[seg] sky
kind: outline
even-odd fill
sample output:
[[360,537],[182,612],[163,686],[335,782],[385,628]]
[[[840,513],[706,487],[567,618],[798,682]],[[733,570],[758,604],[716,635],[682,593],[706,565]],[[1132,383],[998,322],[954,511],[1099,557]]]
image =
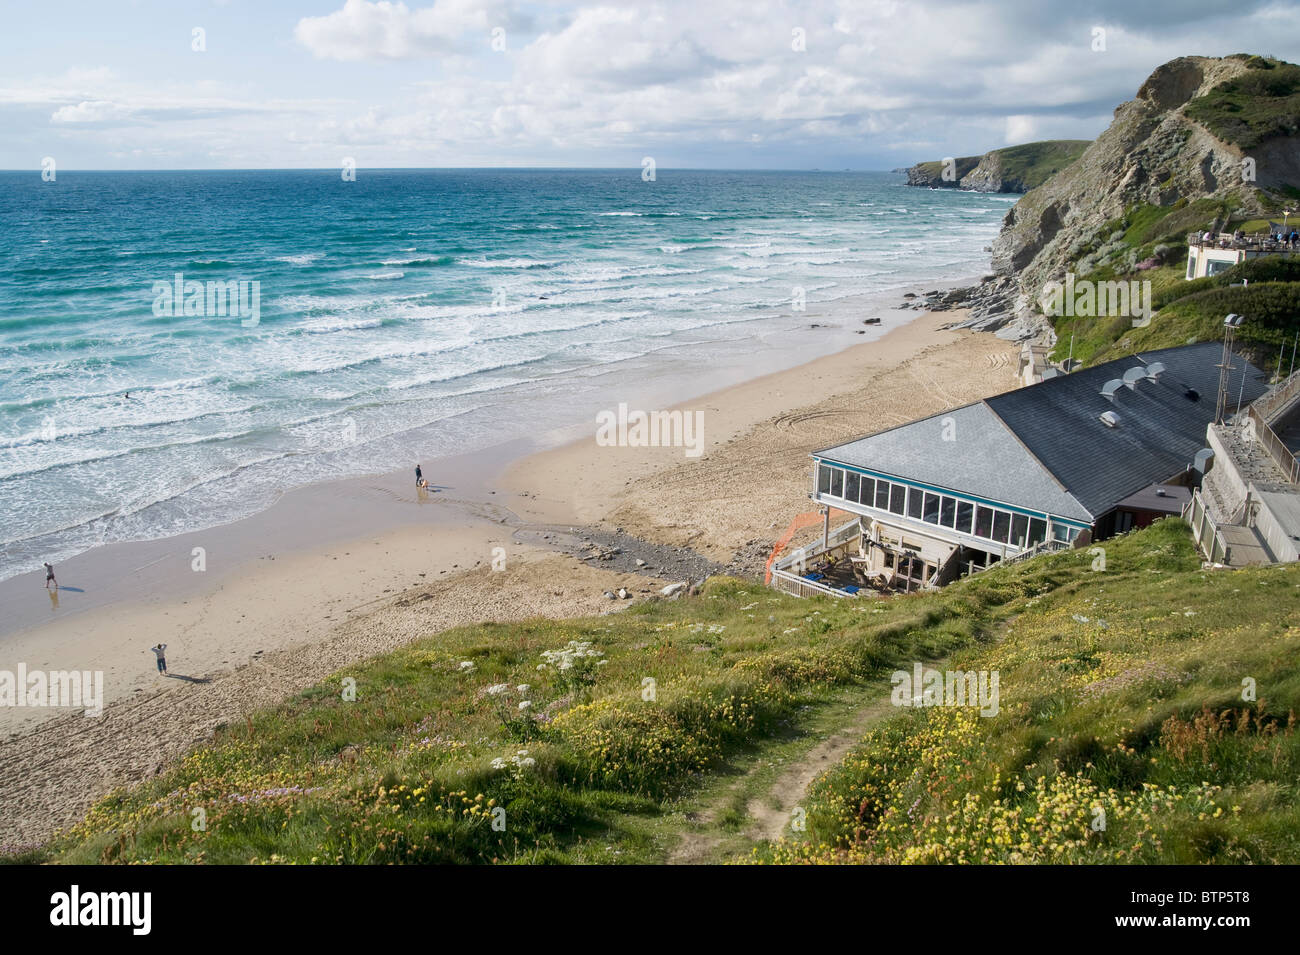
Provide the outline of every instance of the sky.
[[0,169],[39,169],[45,156],[66,169],[334,168],[350,158],[358,167],[563,166],[640,167],[647,156],[662,168],[887,169],[1046,138],[1094,138],[1155,67],[1177,56],[1259,53],[1300,62],[1300,3],[1295,0],[991,0],[977,3],[936,0],[600,0],[565,2],[502,0],[91,0],[84,2],[0,0]]

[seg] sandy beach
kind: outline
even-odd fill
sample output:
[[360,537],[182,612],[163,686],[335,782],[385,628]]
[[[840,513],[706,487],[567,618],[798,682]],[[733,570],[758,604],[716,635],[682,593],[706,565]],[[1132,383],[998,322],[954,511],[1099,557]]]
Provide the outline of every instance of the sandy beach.
[[[107,705],[100,718],[29,708],[0,709],[0,844],[28,844],[69,823],[112,787],[150,776],[222,725],[304,688],[351,663],[458,624],[616,612],[710,561],[752,570],[795,514],[807,510],[808,451],[1015,387],[1016,346],[993,336],[946,329],[962,312],[920,314],[882,337],[787,370],[765,375],[674,406],[703,422],[703,454],[689,458],[681,447],[607,447],[591,433],[556,448],[522,456],[517,445],[423,465],[439,492],[421,497],[406,473],[317,485],[293,493],[256,519],[257,534],[249,534],[246,522],[168,540],[98,549],[95,562],[61,566],[60,580],[91,581],[84,610],[0,638],[0,667],[104,670]],[[619,562],[580,559],[583,528],[683,549],[681,561],[654,558],[637,574]],[[171,679],[155,674],[149,645],[167,642]],[[205,547],[206,570],[193,571],[194,547]],[[35,583],[6,581],[5,598]],[[58,597],[63,606],[83,597],[73,591]],[[625,601],[605,596],[621,587],[630,593]]]

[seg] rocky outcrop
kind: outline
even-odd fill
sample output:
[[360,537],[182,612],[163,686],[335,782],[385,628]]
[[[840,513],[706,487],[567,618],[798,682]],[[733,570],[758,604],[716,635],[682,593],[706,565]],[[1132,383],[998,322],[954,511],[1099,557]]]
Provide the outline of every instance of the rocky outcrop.
[[1097,242],[1115,238],[1100,235],[1103,227],[1123,217],[1129,208],[1141,203],[1163,206],[1205,198],[1228,200],[1240,216],[1264,214],[1254,186],[1274,186],[1297,181],[1300,147],[1295,135],[1267,143],[1254,154],[1256,182],[1243,187],[1243,152],[1184,115],[1185,104],[1249,69],[1244,58],[1182,57],[1160,67],[1144,82],[1135,99],[1117,107],[1111,125],[1074,162],[1025,195],[1007,214],[1001,233],[992,245],[992,265],[999,279],[987,285],[1000,291],[1005,314],[988,313],[978,327],[1013,328],[1025,336],[1051,339],[1050,324],[1033,305],[1047,281],[1060,280]]

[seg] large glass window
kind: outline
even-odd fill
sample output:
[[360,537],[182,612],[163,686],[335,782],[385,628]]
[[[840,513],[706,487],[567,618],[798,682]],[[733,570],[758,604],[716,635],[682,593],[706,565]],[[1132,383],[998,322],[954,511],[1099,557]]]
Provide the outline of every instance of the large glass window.
[[956,529],[960,532],[968,534],[972,532],[972,523],[974,511],[974,505],[968,502],[962,501],[957,502],[957,509]]
[[875,507],[882,510],[888,510],[890,498],[890,482],[883,480],[876,480]]
[[840,469],[836,468],[832,470],[830,482],[830,495],[836,497],[843,497],[843,478],[844,472]]
[[945,527],[952,528],[954,525],[956,506],[955,499],[944,495],[941,500],[939,523]]
[[924,495],[924,508],[922,518],[925,522],[933,524],[939,523],[939,495],[927,492]]
[[818,492],[824,494],[829,492],[830,488],[831,468],[825,464],[820,464],[818,468],[818,484],[817,488]]
[[1012,538],[1011,543],[1019,547],[1025,547],[1027,542],[1029,518],[1025,515],[1018,515],[1013,515],[1012,530]]
[[843,496],[845,500],[857,502],[860,490],[860,476],[855,472],[846,472],[845,481],[845,490]]
[[1029,533],[1028,546],[1034,546],[1044,541],[1046,533],[1046,524],[1044,520],[1037,518],[1031,518],[1029,524]]
[[994,520],[993,539],[998,542],[1007,543],[1011,520],[1011,515],[1007,512],[996,509]]
[[862,475],[859,501],[863,504],[870,506],[874,505],[875,485],[875,479]]
[[914,488],[909,490],[909,495],[907,512],[909,517],[913,519],[920,520],[922,515],[922,492]]
[[906,486],[898,484],[892,484],[890,491],[889,510],[893,513],[900,515],[904,513],[904,505],[906,494]]
[[986,538],[991,538],[993,530],[993,510],[979,505],[976,509],[975,524],[975,535]]

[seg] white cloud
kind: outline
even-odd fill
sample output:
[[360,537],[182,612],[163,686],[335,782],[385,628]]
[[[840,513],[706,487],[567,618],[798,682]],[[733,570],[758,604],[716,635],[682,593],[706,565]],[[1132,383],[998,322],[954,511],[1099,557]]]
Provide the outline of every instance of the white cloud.
[[510,19],[496,0],[439,0],[431,7],[412,10],[403,2],[347,0],[342,9],[324,16],[301,18],[295,29],[295,38],[317,57],[337,60],[402,59],[464,49],[466,34],[479,33],[478,42],[486,46],[493,26],[503,26]]
[[[48,77],[0,78],[0,125],[39,144],[56,125],[63,142],[125,154],[134,146],[191,156],[195,166],[238,160],[242,165],[333,166],[342,147],[364,165],[589,164],[635,163],[652,153],[662,164],[888,167],[1038,138],[1094,136],[1156,66],[1179,55],[1255,51],[1300,60],[1300,6],[1240,0],[1231,9],[1201,0],[1099,0],[1089,9],[1023,0],[989,0],[975,9],[957,0],[644,0],[333,0],[323,15],[299,19],[282,66],[284,85],[273,69],[249,78],[242,67],[257,60],[207,58],[193,74],[168,75],[145,56],[113,72],[80,68]],[[1093,23],[1107,26],[1107,52],[1091,52]],[[506,51],[491,51],[491,30],[507,29]],[[330,90],[334,101],[285,93],[312,88]],[[793,28],[806,31],[805,51],[790,48]],[[132,125],[148,124],[146,143]],[[277,55],[288,38],[276,35]]]
[[132,110],[108,101],[83,101],[78,104],[61,107],[52,114],[51,121],[57,123],[97,123],[120,120],[131,117]]

